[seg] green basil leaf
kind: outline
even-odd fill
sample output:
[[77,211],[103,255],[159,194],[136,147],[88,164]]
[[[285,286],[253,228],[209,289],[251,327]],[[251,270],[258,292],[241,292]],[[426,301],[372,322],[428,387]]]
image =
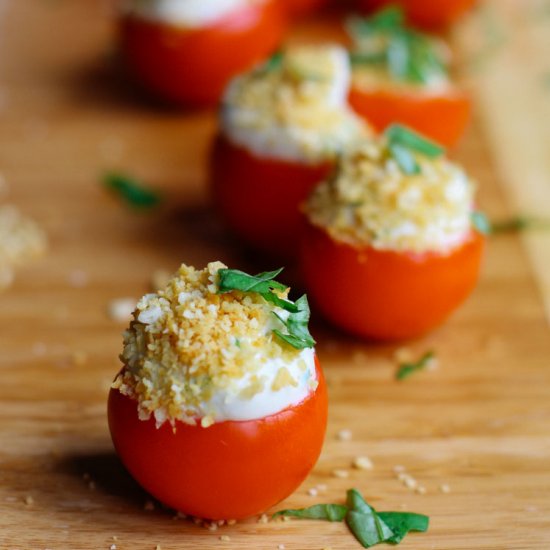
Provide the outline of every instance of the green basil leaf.
[[404,22],[404,17],[403,10],[396,6],[392,6],[379,11],[371,17],[367,18],[359,17],[351,17],[346,20],[346,27],[349,33],[355,40],[359,40],[371,37],[373,35],[377,35],[386,33],[402,27]]
[[435,355],[433,351],[427,351],[416,363],[405,363],[399,366],[396,376],[397,380],[403,380],[407,378],[413,374],[426,368]]
[[333,522],[343,521],[348,511],[347,507],[345,505],[335,504],[318,504],[307,508],[299,509],[288,509],[279,511],[274,514],[273,517],[282,516],[288,516],[306,519],[310,519],[327,520]]
[[137,180],[127,175],[115,172],[109,172],[103,176],[103,185],[108,189],[114,192],[130,206],[139,209],[151,209],[157,206],[161,201],[161,195],[157,192],[147,188]]
[[484,235],[488,235],[492,233],[492,228],[491,223],[487,217],[483,212],[479,211],[475,211],[471,213],[471,220],[472,224],[476,230],[480,233]]
[[285,268],[279,268],[278,270],[267,272],[263,272],[257,275],[250,275],[239,270],[227,269],[220,269],[218,272],[219,281],[218,286],[220,293],[228,292],[234,290],[240,290],[244,292],[267,292],[273,289],[287,290],[288,287],[274,280]]
[[366,548],[385,541],[394,536],[393,532],[378,515],[375,509],[368,504],[356,489],[352,489],[347,492],[347,504],[350,509],[346,517],[346,521],[350,529],[359,542]]
[[278,70],[282,66],[285,54],[282,50],[277,50],[261,65],[254,70],[254,75],[261,76],[266,74]]
[[420,168],[413,154],[407,148],[402,146],[402,145],[390,143],[388,147],[390,154],[397,163],[402,172],[408,175],[414,175],[420,173]]
[[413,131],[405,126],[397,124],[393,124],[388,127],[384,133],[390,145],[398,145],[431,158],[435,158],[440,156],[445,152],[445,148]]
[[306,295],[302,295],[295,303],[297,311],[289,314],[286,319],[274,312],[274,314],[286,328],[289,333],[285,334],[278,330],[273,331],[278,337],[296,349],[301,349],[310,348],[315,345],[315,341],[309,331],[308,326],[310,315],[310,310]]
[[429,36],[405,25],[405,19],[402,10],[396,7],[392,7],[381,11],[369,18],[351,18],[347,20],[346,25],[347,31],[357,45],[351,57],[352,63],[374,63],[385,65],[389,74],[393,80],[400,82],[410,82],[418,84],[425,84],[436,78],[446,77],[447,73],[446,63]]
[[297,312],[298,308],[295,304],[287,300],[282,299],[273,292],[273,290],[287,290],[287,286],[273,279],[280,274],[283,268],[274,271],[261,273],[256,275],[250,275],[242,271],[229,269],[220,269],[218,272],[218,292],[223,293],[238,290],[244,292],[255,292],[261,295],[267,301],[290,312]]
[[402,512],[379,512],[378,517],[394,532],[393,536],[386,541],[397,545],[410,531],[425,532],[428,530],[429,524],[429,517],[421,514]]
[[351,532],[364,548],[368,548],[391,539],[394,535],[387,525],[380,520],[376,513],[366,514],[354,511],[349,511],[346,516],[346,522]]

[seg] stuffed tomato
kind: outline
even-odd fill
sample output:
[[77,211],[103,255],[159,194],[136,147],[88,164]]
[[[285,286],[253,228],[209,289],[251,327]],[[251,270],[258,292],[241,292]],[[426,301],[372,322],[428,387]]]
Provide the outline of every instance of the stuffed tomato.
[[337,177],[320,185],[306,203],[308,227],[303,237],[301,259],[305,285],[316,307],[329,320],[346,331],[372,340],[391,341],[419,336],[443,322],[470,294],[477,281],[485,238],[472,226],[474,185],[461,168],[445,159],[440,148],[402,127],[394,126],[379,141],[365,141],[344,155],[338,168]]
[[217,103],[227,82],[235,75],[251,67],[277,48],[286,26],[284,10],[276,0],[128,0],[124,5],[120,18],[120,46],[123,58],[131,73],[144,87],[161,99],[176,104],[193,107],[212,106]]
[[368,12],[391,5],[398,5],[405,11],[408,21],[414,25],[432,30],[444,29],[456,21],[476,4],[476,0],[370,0],[357,0],[357,7],[362,10]]
[[288,299],[288,288],[273,279],[280,271],[253,276],[213,262],[201,271],[183,265],[163,290],[143,297],[137,305],[132,323],[124,335],[123,368],[113,383],[108,402],[109,427],[117,453],[132,476],[154,497],[168,506],[189,515],[212,520],[239,519],[263,512],[292,493],[312,469],[321,451],[327,420],[327,395],[323,375],[313,349],[314,342],[307,329],[309,310],[305,295],[294,302]]
[[338,154],[351,143],[369,132],[368,128],[347,106],[349,86],[349,60],[344,48],[336,46],[301,47],[276,55],[263,65],[233,81],[226,91],[221,116],[221,130],[213,149],[211,171],[213,201],[229,229],[245,244],[255,249],[277,257],[292,258],[298,249],[296,245],[302,222],[299,207],[313,187],[329,173]]
[[449,75],[448,48],[440,41],[405,26],[402,12],[396,8],[389,8],[368,19],[350,19],[348,27],[353,41],[351,57],[353,63],[352,84],[349,99],[351,106],[378,130],[382,131],[393,122],[403,124],[448,147],[454,146],[463,134],[470,119],[471,105],[468,94],[453,83]]

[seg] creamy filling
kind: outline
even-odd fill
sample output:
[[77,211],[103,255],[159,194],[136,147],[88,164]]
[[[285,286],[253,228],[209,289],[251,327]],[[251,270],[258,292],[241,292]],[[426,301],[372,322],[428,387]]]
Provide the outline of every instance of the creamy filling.
[[198,28],[206,26],[244,7],[265,2],[265,0],[127,0],[122,3],[122,12],[133,15],[147,20],[184,26],[191,28]]
[[[298,357],[292,362],[286,362],[281,358],[274,358],[264,361],[254,374],[249,373],[241,379],[233,383],[230,388],[216,391],[208,401],[202,403],[196,415],[202,417],[211,417],[217,422],[228,420],[240,421],[258,419],[277,413],[304,400],[316,386],[317,382],[314,353],[313,349],[306,349],[301,351]],[[262,390],[248,398],[248,393],[254,386],[255,382],[263,386]],[[295,382],[287,383],[291,379]]]

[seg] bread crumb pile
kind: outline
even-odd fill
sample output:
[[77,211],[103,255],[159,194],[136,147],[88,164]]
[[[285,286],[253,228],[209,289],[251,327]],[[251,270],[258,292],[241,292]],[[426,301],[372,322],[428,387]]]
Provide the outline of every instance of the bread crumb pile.
[[10,286],[14,277],[14,268],[44,253],[47,246],[47,240],[44,232],[34,221],[23,216],[16,207],[10,204],[2,204],[0,208],[0,291]]
[[443,157],[429,158],[419,154],[414,155],[421,170],[416,174],[405,174],[388,152],[386,137],[375,140],[366,140],[351,148],[341,159],[334,174],[315,189],[305,206],[306,213],[311,223],[326,230],[333,239],[355,245],[368,245],[378,249],[413,252],[417,253],[429,251],[446,252],[461,244],[470,232],[475,186],[461,168]]
[[[256,374],[264,363],[270,359],[282,358],[287,364],[297,359],[301,351],[290,347],[272,334],[272,328],[281,326],[272,311],[282,311],[265,301],[259,294],[236,291],[218,294],[218,270],[227,267],[215,261],[201,271],[183,264],[162,290],[144,296],[138,303],[128,330],[124,334],[124,348],[121,358],[125,366],[112,385],[123,394],[137,399],[140,418],[147,419],[153,413],[158,426],[168,419],[172,424],[176,419],[193,425],[200,416],[202,426],[207,427],[216,421],[215,417],[201,415],[202,407],[219,390],[238,394],[241,399],[249,399],[264,390],[265,380]],[[297,382],[285,367],[280,366],[270,389],[276,391],[285,386],[296,386]],[[242,380],[246,377],[248,384],[243,387]],[[287,291],[279,295],[286,298]]]
[[[223,132],[239,145],[251,145],[258,154],[269,152],[276,158],[287,156],[288,144],[280,144],[281,135],[299,147],[301,155],[308,161],[315,162],[332,159],[356,139],[371,133],[360,119],[347,107],[347,97],[349,89],[350,69],[346,51],[337,45],[295,47],[282,54],[277,63],[273,61],[233,80],[225,94],[222,120]],[[258,141],[249,144],[243,132],[253,133]]]

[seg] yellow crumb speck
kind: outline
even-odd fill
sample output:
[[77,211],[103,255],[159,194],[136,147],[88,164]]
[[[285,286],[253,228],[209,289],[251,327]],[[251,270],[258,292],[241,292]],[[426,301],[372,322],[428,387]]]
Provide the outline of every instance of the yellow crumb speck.
[[347,429],[343,429],[339,430],[336,436],[336,438],[340,441],[349,441],[352,439],[353,435],[351,430]]
[[269,517],[265,514],[261,514],[258,519],[258,523],[260,523],[265,524],[269,522]]
[[363,456],[357,456],[353,461],[353,467],[357,469],[364,470],[369,470],[373,469],[373,464],[369,457]]
[[349,476],[349,471],[344,469],[336,469],[332,470],[332,475],[337,478],[348,478]]
[[227,542],[231,541],[231,540],[230,536],[226,535],[221,535],[219,538],[220,541]]

